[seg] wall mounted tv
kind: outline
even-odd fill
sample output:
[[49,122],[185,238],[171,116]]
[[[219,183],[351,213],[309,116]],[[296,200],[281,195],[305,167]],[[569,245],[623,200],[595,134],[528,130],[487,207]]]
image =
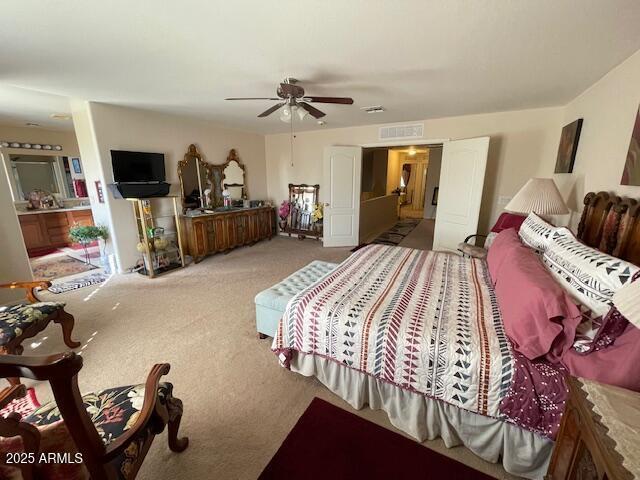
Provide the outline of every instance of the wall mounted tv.
[[133,152],[129,151],[111,150],[112,163],[114,179],[115,183],[134,183],[165,182],[165,173],[164,154],[158,153]]

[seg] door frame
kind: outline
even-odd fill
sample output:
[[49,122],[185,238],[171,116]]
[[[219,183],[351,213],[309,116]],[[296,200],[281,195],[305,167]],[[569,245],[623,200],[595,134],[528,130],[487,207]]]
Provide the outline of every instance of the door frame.
[[451,138],[437,138],[433,139],[420,139],[397,141],[375,142],[374,143],[358,144],[353,146],[359,146],[363,148],[385,147],[406,146],[425,146],[429,147],[432,146],[434,147],[445,143],[451,141]]

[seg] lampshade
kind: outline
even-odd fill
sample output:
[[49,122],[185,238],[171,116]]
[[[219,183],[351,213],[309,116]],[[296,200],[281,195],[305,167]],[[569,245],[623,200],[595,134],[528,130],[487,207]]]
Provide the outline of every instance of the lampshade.
[[633,323],[636,327],[640,328],[640,280],[629,283],[618,290],[614,295],[612,299],[614,305],[617,309],[629,322]]
[[553,179],[549,178],[531,178],[527,182],[505,207],[505,211],[516,213],[527,214],[532,212],[541,215],[555,215],[566,214],[570,212],[563,199]]

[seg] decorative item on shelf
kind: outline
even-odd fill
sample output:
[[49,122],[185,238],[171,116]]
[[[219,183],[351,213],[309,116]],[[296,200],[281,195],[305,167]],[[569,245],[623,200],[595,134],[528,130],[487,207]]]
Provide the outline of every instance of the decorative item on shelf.
[[230,207],[231,205],[231,199],[229,190],[225,189],[222,191],[223,201],[223,206],[226,207]]
[[[100,240],[107,241],[109,234],[107,227],[96,225],[80,225],[76,224],[71,227],[69,231],[69,238],[75,243],[80,244],[83,248],[85,256],[85,263],[90,265],[90,255],[88,249],[89,245],[93,242]],[[101,260],[104,266],[106,254],[104,251],[104,246],[100,247]]]
[[169,242],[166,238],[158,237],[159,238],[154,238],[153,242],[154,248],[156,252],[159,251],[165,250],[169,246]]
[[80,174],[82,173],[82,169],[80,161],[80,158],[76,157],[75,157],[71,159],[73,168],[75,174]]
[[60,208],[60,205],[53,194],[40,189],[36,189],[31,191],[27,195],[27,199],[28,203],[27,208],[29,210],[41,209]]
[[279,224],[281,231],[285,231],[287,224],[289,215],[291,210],[291,206],[290,202],[285,200],[281,204],[278,210],[278,215],[280,219]]

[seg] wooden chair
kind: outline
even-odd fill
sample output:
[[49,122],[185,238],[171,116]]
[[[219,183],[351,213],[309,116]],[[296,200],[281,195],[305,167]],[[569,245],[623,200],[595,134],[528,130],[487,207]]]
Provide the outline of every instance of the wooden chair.
[[[22,442],[24,452],[33,454],[34,456],[38,454],[38,450],[40,439],[40,433],[36,427],[25,422],[22,422],[20,414],[14,412],[4,418],[0,415],[0,437],[20,437]],[[4,408],[15,399],[25,396],[26,390],[25,385],[14,385],[0,391],[0,410]],[[33,464],[24,462],[17,465],[21,472],[23,480],[31,480],[35,478]],[[2,455],[0,462],[6,465],[7,457]]]
[[[35,451],[50,452],[39,446],[44,439],[34,435],[34,427],[44,428],[53,424],[66,427],[76,449],[82,456],[83,463],[92,480],[131,479],[135,477],[154,438],[168,425],[168,445],[173,452],[183,452],[188,446],[188,438],[177,438],[182,414],[182,402],[172,395],[172,384],[160,382],[160,378],[169,372],[170,364],[157,364],[151,370],[144,385],[112,388],[83,396],[79,393],[77,376],[82,367],[82,357],[71,352],[49,356],[33,357],[9,355],[0,356],[0,377],[22,377],[49,382],[55,401],[42,406],[30,415],[22,419],[16,419],[14,414],[0,423],[0,436],[14,436],[26,431],[25,451]],[[0,405],[18,394],[20,386],[6,389],[0,394]],[[142,397],[143,401],[139,410],[134,403]],[[37,478],[42,478],[38,471]]]
[[26,339],[33,337],[46,328],[50,321],[61,325],[64,343],[70,348],[78,348],[82,343],[71,340],[71,336],[74,325],[74,317],[64,310],[65,303],[55,302],[41,302],[37,297],[35,291],[39,289],[46,289],[51,286],[51,282],[45,281],[34,281],[32,282],[16,282],[0,284],[0,288],[13,289],[25,289],[28,303],[12,306],[0,313],[0,354],[11,354],[20,355],[23,351],[22,342]]

